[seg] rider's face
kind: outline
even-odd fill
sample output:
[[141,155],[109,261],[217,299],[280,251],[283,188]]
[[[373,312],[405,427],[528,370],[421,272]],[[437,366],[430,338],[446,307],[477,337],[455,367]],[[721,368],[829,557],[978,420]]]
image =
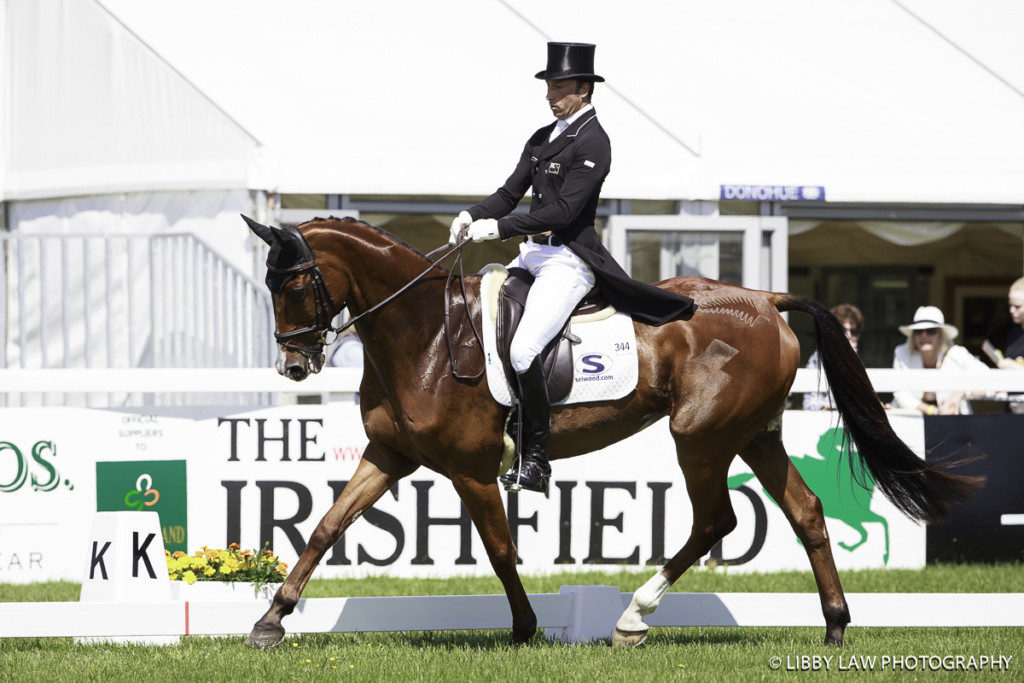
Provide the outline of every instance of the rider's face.
[[588,92],[589,85],[585,85],[574,79],[566,79],[562,80],[547,80],[547,93],[546,98],[554,115],[559,119],[566,119],[583,107],[585,103],[583,98]]

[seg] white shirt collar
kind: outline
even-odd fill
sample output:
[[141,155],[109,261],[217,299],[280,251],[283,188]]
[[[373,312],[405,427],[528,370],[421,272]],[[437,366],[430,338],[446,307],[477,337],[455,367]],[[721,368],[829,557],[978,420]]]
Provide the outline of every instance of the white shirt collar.
[[593,109],[593,105],[589,103],[565,120],[560,119],[556,119],[555,126],[549,137],[549,141],[552,141],[574,122],[587,112]]
[[584,114],[588,111],[593,110],[593,105],[589,103],[568,118],[564,120],[565,126],[566,127],[574,122]]

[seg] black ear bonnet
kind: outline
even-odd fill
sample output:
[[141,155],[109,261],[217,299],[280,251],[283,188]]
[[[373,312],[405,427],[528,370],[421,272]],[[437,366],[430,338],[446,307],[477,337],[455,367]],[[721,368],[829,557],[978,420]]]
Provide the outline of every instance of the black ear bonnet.
[[276,239],[269,250],[266,263],[268,270],[265,281],[271,292],[278,293],[282,290],[287,282],[294,277],[299,266],[312,265],[315,259],[313,251],[304,237],[295,226],[288,225],[274,232]]
[[262,225],[244,215],[243,218],[254,233],[270,246],[266,262],[268,270],[265,281],[271,292],[278,293],[284,288],[285,284],[297,274],[298,266],[312,265],[315,259],[313,251],[304,237],[295,226],[289,225],[277,229]]

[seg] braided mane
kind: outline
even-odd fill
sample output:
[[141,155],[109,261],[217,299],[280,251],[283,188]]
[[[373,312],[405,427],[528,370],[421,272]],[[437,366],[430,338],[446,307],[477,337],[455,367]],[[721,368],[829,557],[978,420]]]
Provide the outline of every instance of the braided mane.
[[317,223],[341,223],[351,225],[353,224],[368,228],[385,237],[389,240],[419,256],[426,259],[426,255],[418,249],[393,234],[386,231],[365,221],[351,217],[338,217],[331,215],[326,218],[320,217],[316,217],[297,226],[300,227]]

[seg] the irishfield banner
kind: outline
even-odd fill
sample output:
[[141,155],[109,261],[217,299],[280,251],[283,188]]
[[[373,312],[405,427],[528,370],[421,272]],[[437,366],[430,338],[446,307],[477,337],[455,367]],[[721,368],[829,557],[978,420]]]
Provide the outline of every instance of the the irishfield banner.
[[[238,412],[223,408],[163,409],[156,413],[70,408],[16,408],[0,410],[0,581],[28,581],[55,578],[80,579],[87,558],[83,543],[96,510],[157,510],[167,548],[188,550],[238,541],[245,547],[260,547],[268,542],[290,565],[355,470],[366,443],[357,405],[337,403],[325,406],[297,405]],[[692,513],[665,420],[627,440],[593,454],[555,463],[550,497],[527,493],[507,497],[507,510],[525,573],[659,564],[679,550],[689,533]],[[350,576],[384,572],[393,576],[491,574],[490,565],[468,517],[447,479],[424,468],[401,481],[355,524],[322,561],[318,576]],[[921,567],[925,560],[925,530],[897,512],[869,482],[866,490],[853,483],[835,414],[787,412],[784,419],[784,442],[794,464],[822,501],[838,567]],[[808,569],[806,556],[780,509],[737,457],[729,473],[730,496],[740,525],[701,564],[730,565],[729,571]],[[891,417],[898,434],[918,453],[925,451],[921,417]]]

